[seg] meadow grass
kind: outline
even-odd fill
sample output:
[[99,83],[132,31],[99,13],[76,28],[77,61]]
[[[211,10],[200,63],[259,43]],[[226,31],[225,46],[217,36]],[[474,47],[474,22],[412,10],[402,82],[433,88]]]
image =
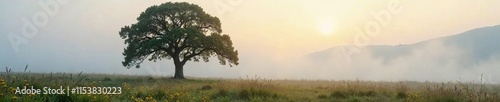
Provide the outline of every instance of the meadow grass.
[[[90,101],[105,102],[115,101],[124,102],[164,102],[168,101],[173,102],[232,102],[236,101],[269,102],[300,102],[307,101],[348,102],[498,102],[500,97],[499,93],[500,85],[483,84],[479,84],[455,82],[439,83],[431,82],[416,82],[412,81],[390,82],[364,81],[359,80],[351,81],[305,80],[276,80],[262,79],[257,76],[235,79],[195,78],[190,78],[185,80],[173,79],[166,77],[138,76],[130,75],[94,74],[78,73],[31,73],[26,71],[17,73],[11,72],[0,72],[0,82],[2,86],[0,89],[0,101],[4,102],[19,101],[23,102],[36,101],[67,102],[67,101],[86,102]],[[34,88],[68,86],[122,87],[123,91],[120,95],[78,95],[74,94],[68,95],[50,95],[36,94],[24,95],[14,94],[15,88],[25,86],[33,86]]]

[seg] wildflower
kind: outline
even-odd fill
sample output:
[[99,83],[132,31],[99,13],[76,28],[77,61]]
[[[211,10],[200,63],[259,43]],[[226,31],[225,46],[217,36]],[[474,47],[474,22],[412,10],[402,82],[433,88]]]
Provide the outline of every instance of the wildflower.
[[11,87],[11,91],[13,94],[16,90],[16,89]]
[[15,96],[12,97],[13,100],[17,100],[17,97]]
[[140,98],[135,99],[136,102],[142,102],[144,101]]

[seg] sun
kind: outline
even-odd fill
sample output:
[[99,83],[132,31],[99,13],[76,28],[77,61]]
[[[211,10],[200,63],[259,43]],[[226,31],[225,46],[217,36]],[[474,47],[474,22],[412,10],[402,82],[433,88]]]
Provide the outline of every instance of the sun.
[[337,25],[336,24],[333,20],[329,20],[323,19],[324,20],[320,20],[318,23],[318,29],[321,34],[325,36],[329,36],[333,34],[336,29]]

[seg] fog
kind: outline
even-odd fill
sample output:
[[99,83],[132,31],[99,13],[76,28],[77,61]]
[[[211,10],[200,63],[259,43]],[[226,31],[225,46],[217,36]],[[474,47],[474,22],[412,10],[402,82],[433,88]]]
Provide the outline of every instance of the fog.
[[[364,80],[381,80],[396,81],[401,80],[424,81],[470,81],[474,80],[479,81],[481,74],[484,74],[484,78],[488,77],[490,79],[494,77],[499,78],[496,72],[500,71],[497,67],[500,67],[498,54],[491,58],[477,65],[470,65],[464,64],[464,60],[469,61],[473,58],[465,57],[470,54],[461,49],[455,47],[445,46],[441,41],[433,41],[420,46],[418,46],[411,49],[408,54],[399,55],[395,55],[396,57],[389,60],[382,57],[376,57],[372,51],[374,49],[362,49],[362,53],[354,54],[352,55],[350,64],[346,61],[340,48],[329,50],[322,53],[331,52],[333,57],[324,60],[313,62],[306,65],[312,70],[321,70],[319,71],[305,71],[310,73],[305,73],[301,74],[301,70],[296,71],[296,75],[308,76],[313,79],[320,78],[328,78],[341,80],[358,78]],[[383,56],[392,56],[387,54]],[[465,68],[463,66],[471,66]]]
[[[387,1],[379,1],[372,4],[353,1],[344,5],[336,1],[325,1],[337,6],[332,7],[326,3],[314,8],[307,8],[312,5],[316,5],[321,2],[310,2],[297,0],[289,3],[281,1],[246,1],[229,5],[231,8],[224,14],[218,13],[215,2],[201,1],[188,1],[199,5],[210,14],[218,16],[221,20],[224,33],[230,35],[235,47],[239,53],[240,65],[233,67],[220,65],[216,59],[212,58],[209,63],[201,62],[188,62],[185,66],[185,75],[189,77],[234,78],[257,75],[263,78],[274,79],[353,80],[357,79],[370,80],[398,81],[402,80],[423,81],[466,81],[479,80],[482,73],[484,79],[490,83],[500,82],[499,67],[500,62],[499,49],[497,42],[499,30],[482,30],[454,38],[427,40],[446,35],[461,35],[460,33],[471,29],[500,24],[498,13],[491,13],[497,11],[496,1],[484,2],[474,2],[481,6],[473,6],[465,12],[458,8],[470,1],[460,3],[456,5],[447,3],[458,1],[442,1],[443,6],[436,4],[424,9],[425,5],[435,1],[419,2],[401,1],[406,11],[396,16],[389,27],[384,29],[381,35],[373,38],[366,48],[352,45],[343,46],[338,43],[351,41],[352,25],[360,25],[372,19],[369,15],[369,11],[376,11],[385,6]],[[12,68],[13,72],[23,72],[25,65],[29,64],[28,71],[46,73],[55,72],[78,73],[82,71],[86,73],[95,73],[162,76],[172,76],[174,72],[173,60],[161,60],[157,62],[144,62],[139,69],[134,68],[128,69],[122,66],[124,44],[118,33],[121,27],[134,23],[137,16],[149,6],[160,4],[166,1],[156,0],[148,2],[142,1],[87,1],[68,0],[67,4],[61,4],[59,11],[52,16],[48,15],[47,24],[28,24],[34,26],[37,32],[32,34],[23,34],[27,24],[24,19],[31,21],[35,15],[43,10],[38,4],[31,1],[1,1],[0,18],[0,67]],[[319,34],[316,27],[317,17],[332,16],[332,21],[338,21],[336,34],[329,35]],[[357,48],[362,52],[353,54],[349,57],[345,56],[344,48]],[[450,17],[441,16],[441,11],[446,11]],[[319,12],[324,9],[329,9],[332,13]],[[434,9],[440,12],[426,12]],[[401,46],[393,46],[401,43],[406,44]],[[485,11],[475,14],[470,14],[478,11]],[[488,33],[487,36],[475,36]],[[23,42],[17,46],[14,42]],[[227,4],[232,2],[221,2]]]
[[[312,71],[309,75],[312,79],[321,78],[326,78],[341,79],[345,78],[350,79],[357,78],[367,80],[390,80],[394,81],[399,80],[428,81],[463,81],[470,82],[475,80],[476,82],[481,80],[481,75],[483,75],[483,81],[494,83],[500,81],[500,75],[498,75],[500,62],[499,52],[500,48],[496,42],[499,37],[500,26],[492,26],[475,29],[451,36],[433,39],[413,44],[392,46],[382,45],[373,45],[365,47],[349,46],[345,46],[335,47],[327,50],[314,53],[307,57],[313,62],[304,65],[320,71]],[[354,51],[357,47],[362,52],[350,54],[345,54],[350,51]],[[307,76],[307,74],[300,74],[301,70],[297,70],[297,75]]]

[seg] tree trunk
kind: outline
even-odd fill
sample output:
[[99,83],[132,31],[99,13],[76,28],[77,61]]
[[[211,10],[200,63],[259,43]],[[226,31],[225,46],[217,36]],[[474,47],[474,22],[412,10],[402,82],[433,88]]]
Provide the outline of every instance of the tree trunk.
[[175,74],[173,78],[174,79],[185,79],[183,72],[183,68],[184,64],[178,60],[176,60],[174,59],[175,70]]

